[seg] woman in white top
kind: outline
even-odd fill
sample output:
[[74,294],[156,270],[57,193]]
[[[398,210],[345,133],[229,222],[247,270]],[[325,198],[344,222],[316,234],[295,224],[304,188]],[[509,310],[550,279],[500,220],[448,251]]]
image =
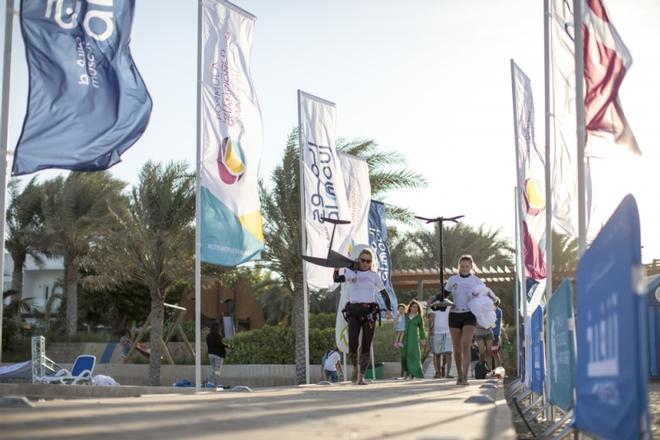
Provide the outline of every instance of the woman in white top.
[[458,375],[456,383],[460,385],[468,385],[467,380],[470,362],[470,349],[476,325],[476,316],[469,310],[468,303],[472,298],[476,289],[484,285],[483,281],[472,273],[474,263],[471,255],[464,255],[459,258],[459,274],[451,276],[447,281],[444,288],[445,295],[452,294],[454,305],[449,314],[449,324]]
[[[379,311],[375,296],[377,291],[382,295],[387,308],[386,318],[391,319],[391,302],[380,276],[377,272],[373,250],[366,248],[360,253],[357,270],[345,269],[343,275],[339,275],[339,269],[334,269],[333,280],[339,283],[346,283],[348,298],[348,302],[344,311],[348,325],[349,345],[349,357],[353,367],[352,376],[352,381],[358,384],[365,385],[364,374],[369,362],[371,345],[373,337],[375,324]],[[358,345],[362,346],[359,358],[359,372],[358,369]],[[360,331],[362,331],[362,339],[360,344]]]

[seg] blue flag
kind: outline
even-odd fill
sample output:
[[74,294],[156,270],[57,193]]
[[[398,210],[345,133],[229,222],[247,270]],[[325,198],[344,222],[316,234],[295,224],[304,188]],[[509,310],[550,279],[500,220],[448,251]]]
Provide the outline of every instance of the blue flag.
[[128,47],[134,8],[134,0],[86,0],[26,1],[21,1],[21,25],[26,51],[29,74],[29,98],[25,120],[15,153],[12,175],[22,175],[49,168],[90,171],[107,169],[120,161],[120,155],[139,139],[147,126],[152,106],[151,98],[133,61]]
[[[369,235],[369,244],[376,254],[378,265],[378,272],[388,293],[393,311],[396,311],[398,306],[396,295],[392,286],[391,277],[391,272],[392,264],[391,257],[387,243],[386,213],[383,203],[373,200],[370,202],[368,227]],[[377,300],[381,309],[385,309],[384,301],[380,295],[376,295]]]
[[634,198],[629,195],[625,197],[579,261],[576,276],[576,316],[575,329],[577,345],[575,411],[575,427],[599,438],[606,439],[635,439],[650,438],[650,420],[648,400],[649,376],[647,354],[647,304],[639,289],[643,274],[641,270],[641,245],[639,212]]

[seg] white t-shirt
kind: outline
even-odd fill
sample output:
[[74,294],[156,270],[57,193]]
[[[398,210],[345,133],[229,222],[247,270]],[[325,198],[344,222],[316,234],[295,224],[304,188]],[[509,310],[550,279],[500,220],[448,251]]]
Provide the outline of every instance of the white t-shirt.
[[434,322],[433,333],[436,334],[449,333],[449,326],[448,321],[449,313],[452,307],[447,307],[444,311],[436,310],[431,313],[433,316]]
[[471,273],[468,277],[462,277],[459,275],[454,275],[449,278],[445,286],[445,289],[453,294],[453,298],[454,306],[451,312],[464,312],[469,311],[468,302],[473,298],[475,290],[484,285],[483,281]]
[[338,351],[332,351],[328,356],[325,361],[323,368],[327,371],[337,371],[336,366],[337,363],[340,362],[341,357]]
[[349,302],[356,303],[372,303],[376,302],[375,293],[385,289],[385,287],[379,274],[372,271],[354,271],[346,268],[344,275],[346,280],[345,283]]

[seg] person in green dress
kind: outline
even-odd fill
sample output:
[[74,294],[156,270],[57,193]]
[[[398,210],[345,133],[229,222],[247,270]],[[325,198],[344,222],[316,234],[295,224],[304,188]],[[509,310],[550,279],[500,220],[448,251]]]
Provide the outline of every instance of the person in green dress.
[[405,378],[424,378],[421,357],[421,347],[426,346],[426,334],[424,328],[424,321],[421,315],[421,306],[418,301],[412,300],[408,306],[408,311],[406,318],[405,332],[403,338],[403,345],[401,348],[401,358],[402,368]]

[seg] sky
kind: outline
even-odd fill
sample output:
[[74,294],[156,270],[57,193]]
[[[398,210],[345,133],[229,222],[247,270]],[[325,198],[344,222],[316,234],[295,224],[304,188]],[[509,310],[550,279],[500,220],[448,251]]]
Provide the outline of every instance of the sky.
[[[451,216],[463,214],[465,223],[501,229],[503,237],[513,238],[515,225],[514,214],[515,159],[510,69],[510,59],[514,59],[532,80],[536,109],[537,144],[543,147],[543,0],[332,0],[235,0],[236,4],[257,16],[252,57],[253,80],[261,106],[264,129],[264,150],[259,175],[267,181],[273,168],[279,164],[288,134],[297,123],[296,91],[300,89],[337,104],[337,137],[375,139],[385,150],[395,150],[405,157],[409,168],[425,177],[429,185],[422,190],[392,192],[383,201],[407,207],[422,216]],[[130,50],[154,101],[150,123],[143,137],[123,156],[123,161],[110,169],[113,175],[135,185],[140,167],[147,161],[187,160],[192,167],[195,161],[197,1],[139,0],[136,5]],[[660,4],[657,0],[608,0],[610,17],[633,56],[633,63],[620,92],[621,103],[644,155],[635,166],[616,164],[610,184],[632,180],[637,180],[644,262],[660,257],[660,206],[657,195],[660,184],[660,142],[656,133],[660,114]],[[27,72],[18,19],[14,19],[9,124],[9,149],[15,146],[25,112],[27,93]],[[40,171],[39,178],[50,178],[60,171]]]

